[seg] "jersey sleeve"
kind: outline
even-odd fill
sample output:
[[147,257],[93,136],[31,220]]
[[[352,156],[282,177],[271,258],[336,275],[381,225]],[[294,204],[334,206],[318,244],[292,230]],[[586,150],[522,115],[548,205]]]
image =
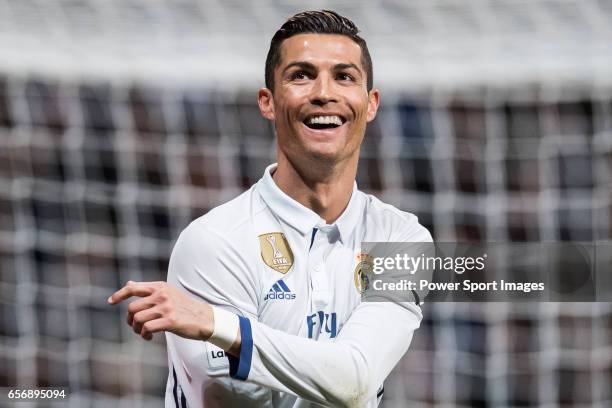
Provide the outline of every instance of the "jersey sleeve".
[[[245,265],[245,256],[233,245],[229,245],[225,238],[209,230],[196,220],[182,232],[173,249],[169,264],[167,281],[197,299],[235,313],[240,316],[255,317],[257,300],[256,291],[257,285],[256,278],[249,273],[250,269]],[[166,400],[173,403],[178,400],[180,406],[180,399],[183,394],[192,408],[218,406],[206,400],[217,399],[214,395],[216,391],[230,385],[224,383],[232,379],[227,378],[229,367],[228,361],[223,350],[207,342],[188,339],[166,332],[166,340],[168,353],[169,371]],[[253,385],[253,395],[260,391]],[[249,389],[246,383],[241,389]]]
[[268,327],[252,319],[240,317],[242,344],[239,358],[230,357],[230,374],[234,378],[250,381],[277,390],[291,393],[328,406],[361,407],[374,397],[381,384],[408,349],[414,332],[419,326],[422,316],[416,305],[411,308],[392,303],[361,303],[354,311],[334,341],[317,341],[288,334]]
[[[252,382],[281,391],[293,393],[301,397],[328,406],[361,407],[376,398],[377,391],[387,376],[407,351],[415,330],[419,327],[422,317],[420,308],[413,302],[362,302],[355,309],[334,340],[330,341],[316,341],[269,328],[253,319],[242,317],[240,323],[242,342],[239,358],[230,357],[230,375],[235,378]],[[431,234],[421,226],[418,230],[396,236],[395,240],[431,241]]]

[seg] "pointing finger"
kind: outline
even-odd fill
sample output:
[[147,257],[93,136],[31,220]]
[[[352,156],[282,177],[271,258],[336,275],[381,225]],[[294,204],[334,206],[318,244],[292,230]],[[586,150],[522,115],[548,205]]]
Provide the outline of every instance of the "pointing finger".
[[126,285],[111,295],[106,301],[110,304],[116,304],[128,298],[133,296],[137,296],[142,297],[149,296],[154,290],[150,282],[135,282],[129,281]]

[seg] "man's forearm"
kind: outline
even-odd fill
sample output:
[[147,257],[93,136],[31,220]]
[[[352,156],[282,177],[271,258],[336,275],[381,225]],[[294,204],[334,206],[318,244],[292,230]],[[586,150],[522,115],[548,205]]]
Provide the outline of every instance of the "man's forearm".
[[413,333],[419,327],[421,316],[418,307],[408,308],[395,304],[372,303],[359,305],[334,341],[317,341],[276,330],[256,321],[241,317],[241,348],[230,353],[230,375],[234,378],[248,381],[280,391],[287,392],[312,401],[331,406],[361,406],[376,396],[376,392],[389,373],[408,349]]
[[237,379],[246,380],[271,388],[324,404],[347,406],[360,406],[375,395],[376,390],[407,350],[414,331],[419,325],[421,317],[419,307],[377,302],[364,302],[355,309],[335,340],[330,342],[312,340],[273,329],[259,322],[235,314],[191,297],[182,291],[164,282],[131,282],[109,298],[109,303],[115,304],[132,296],[143,298],[131,303],[128,309],[128,322],[144,339],[151,339],[154,332],[168,331],[189,339],[208,341],[224,349],[230,361],[230,375]]

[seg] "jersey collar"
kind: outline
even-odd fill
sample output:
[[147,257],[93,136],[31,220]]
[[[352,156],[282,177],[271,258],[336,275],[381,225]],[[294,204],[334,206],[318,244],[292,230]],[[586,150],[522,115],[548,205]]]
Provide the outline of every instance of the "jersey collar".
[[365,202],[365,195],[358,190],[356,182],[354,182],[352,194],[348,204],[346,208],[334,224],[338,227],[340,238],[344,244],[346,241],[353,232],[357,225],[363,218],[363,214]]
[[278,165],[275,163],[267,167],[262,178],[258,183],[258,189],[261,196],[271,210],[286,223],[299,231],[302,235],[311,234],[313,228],[330,227],[338,229],[340,238],[344,243],[352,232],[362,215],[363,207],[363,199],[362,194],[358,191],[356,183],[354,183],[352,195],[346,208],[334,224],[328,225],[320,216],[310,209],[304,206],[283,192],[276,184],[272,178],[272,173]]

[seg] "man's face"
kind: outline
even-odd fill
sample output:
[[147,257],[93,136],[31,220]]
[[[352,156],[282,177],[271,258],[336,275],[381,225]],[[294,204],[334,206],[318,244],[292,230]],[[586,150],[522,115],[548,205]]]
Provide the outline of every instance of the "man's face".
[[281,59],[274,72],[275,89],[273,93],[267,89],[260,90],[259,103],[263,115],[270,120],[274,120],[277,133],[279,148],[290,160],[308,157],[316,159],[338,162],[358,155],[359,150],[365,131],[366,123],[374,119],[378,107],[379,95],[377,90],[367,92],[367,75],[362,63],[360,46],[348,37],[340,35],[318,34],[301,34],[286,39],[281,45]]

